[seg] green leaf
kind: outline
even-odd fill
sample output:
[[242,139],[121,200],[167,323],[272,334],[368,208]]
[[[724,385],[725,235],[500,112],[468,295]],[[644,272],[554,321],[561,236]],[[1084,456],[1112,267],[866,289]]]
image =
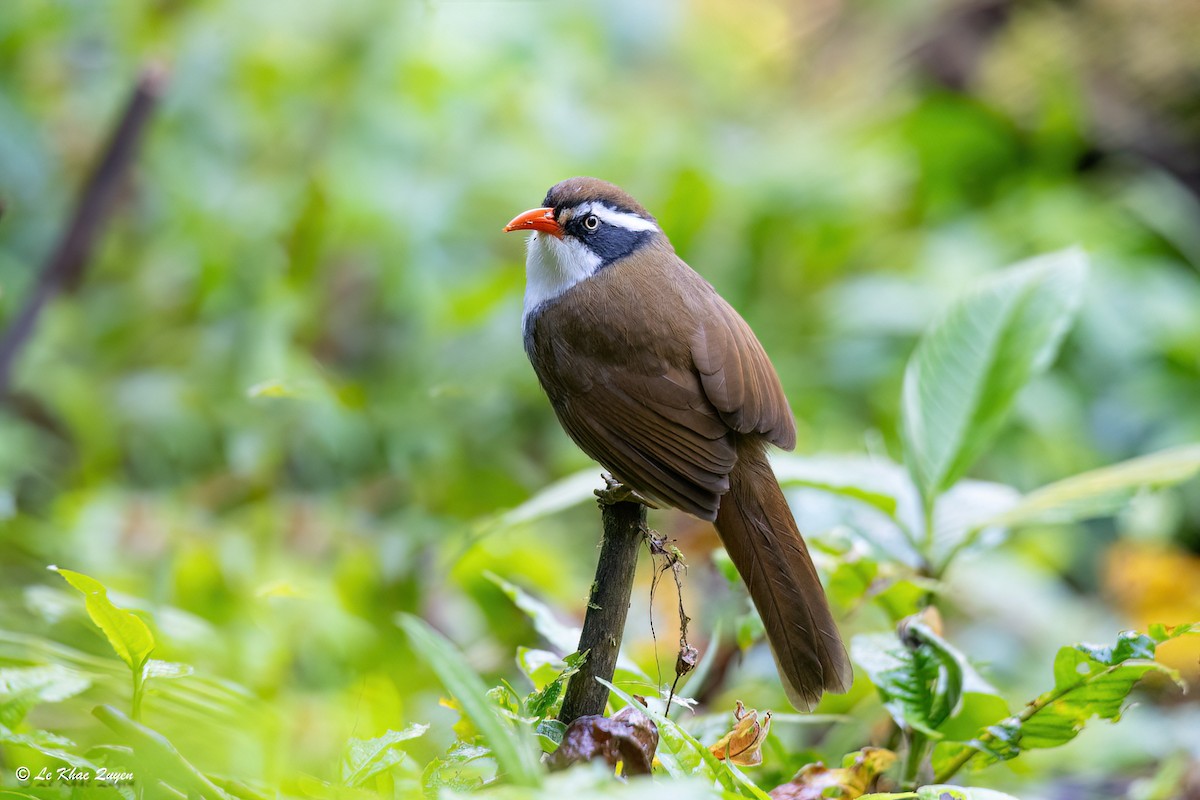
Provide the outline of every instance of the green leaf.
[[1012,507],[987,521],[987,525],[1014,527],[1036,524],[1067,523],[1111,514],[1124,505],[1135,491],[1144,488],[1159,488],[1183,482],[1200,472],[1200,444],[1192,444],[1161,451],[1069,477],[1031,492]]
[[19,724],[29,710],[40,703],[56,703],[87,690],[91,684],[90,679],[75,671],[58,665],[0,668],[0,726],[13,727]]
[[483,775],[471,764],[492,754],[486,747],[459,742],[444,756],[433,760],[424,769],[421,782],[427,796],[431,797],[438,796],[443,788],[458,792],[468,792],[479,787],[484,781]]
[[802,486],[840,495],[866,504],[893,518],[897,515],[898,500],[894,495],[873,485],[879,482],[874,463],[870,459],[857,457],[829,456],[804,457],[788,453],[776,453],[771,455],[771,464],[778,480],[782,486]]
[[852,658],[866,671],[889,712],[900,726],[917,730],[933,738],[942,738],[938,728],[961,709],[965,682],[971,676],[974,691],[990,688],[976,676],[963,655],[923,623],[913,620],[905,626],[907,643],[892,634],[876,634],[855,636],[851,643]]
[[52,566],[48,568],[58,573],[73,587],[84,595],[86,608],[91,619],[103,632],[117,655],[135,672],[141,669],[155,647],[154,638],[145,622],[134,613],[117,607],[108,599],[106,587],[98,581],[84,574]]
[[590,500],[595,500],[594,490],[600,487],[600,479],[594,467],[574,474],[555,482],[538,492],[520,505],[502,514],[494,521],[495,525],[506,528],[530,523]]
[[581,629],[561,622],[550,607],[521,588],[490,572],[485,572],[484,576],[498,587],[522,611],[533,621],[535,630],[561,654],[574,653],[579,641]]
[[914,546],[914,531],[920,529],[921,517],[919,495],[906,469],[884,457],[873,455],[834,455],[800,456],[785,453],[772,455],[771,463],[782,484],[828,495],[815,503],[810,495],[795,510],[802,528],[844,526],[865,540],[874,550],[905,563],[915,565],[921,560]]
[[247,397],[251,399],[268,398],[300,398],[309,396],[313,393],[286,381],[277,379],[271,379],[254,384],[246,390]]
[[553,752],[561,745],[566,728],[566,724],[556,719],[543,719],[536,724],[535,731],[544,752]]
[[[490,572],[485,572],[484,577],[491,581],[507,595],[519,609],[533,620],[535,630],[567,660],[575,653],[581,634],[581,629],[561,622],[553,610],[543,602],[519,587]],[[649,680],[645,672],[622,651],[618,653],[617,667],[642,679]]]
[[905,373],[902,406],[905,461],[927,504],[961,477],[997,434],[1021,387],[1051,364],[1080,304],[1087,267],[1086,255],[1076,248],[1028,260],[1010,269],[965,296],[925,332],[910,360]]
[[23,747],[36,751],[47,757],[66,764],[72,767],[94,773],[97,769],[96,765],[87,759],[70,752],[67,748],[72,748],[76,746],[73,741],[49,731],[35,730],[25,733],[16,733],[0,723],[0,745],[9,745]]
[[572,675],[576,674],[586,661],[586,654],[575,653],[567,656],[562,670],[543,689],[537,690],[526,698],[524,705],[525,713],[530,716],[540,720],[553,715],[559,709],[567,681]]
[[994,546],[1002,541],[1006,531],[990,519],[1010,509],[1019,502],[1021,495],[1014,487],[999,483],[971,480],[961,480],[939,497],[934,513],[932,549],[928,555],[934,564],[946,565],[970,545],[978,543]]
[[957,713],[938,727],[938,732],[946,742],[958,742],[972,740],[980,729],[1011,714],[1007,701],[992,688],[982,691],[970,689],[968,680],[962,696],[962,703]]
[[93,713],[99,720],[125,740],[138,754],[139,764],[158,779],[175,787],[187,795],[218,800],[230,800],[230,796],[180,754],[173,744],[159,732],[132,720],[114,707],[105,705],[94,708]]
[[495,705],[487,699],[487,688],[479,677],[466,665],[462,656],[447,639],[422,620],[412,615],[400,614],[399,621],[417,654],[431,667],[442,683],[461,705],[464,712],[479,731],[492,751],[500,768],[514,784],[527,787],[539,786],[542,775],[537,755],[532,746],[532,737],[526,735],[501,715]]
[[148,659],[145,663],[143,669],[143,678],[157,678],[172,679],[190,676],[194,673],[194,669],[190,664],[175,662],[170,662],[157,659]]
[[405,752],[398,747],[401,743],[424,735],[429,729],[429,725],[413,724],[401,731],[389,730],[381,737],[365,740],[354,738],[350,739],[343,760],[341,773],[343,785],[353,787],[360,787],[373,778],[410,759]]
[[1154,640],[1157,645],[1185,635],[1200,633],[1200,622],[1190,623],[1190,624],[1171,626],[1160,623],[1154,623],[1148,626],[1147,631],[1147,635]]
[[516,659],[518,667],[533,685],[535,691],[541,691],[551,684],[566,666],[564,660],[556,653],[547,650],[518,646]]
[[1038,697],[1019,713],[987,727],[969,744],[939,746],[934,752],[934,768],[939,777],[952,774],[973,757],[981,765],[1014,758],[1025,750],[1057,747],[1072,740],[1092,718],[1118,721],[1127,697],[1134,687],[1146,674],[1157,672],[1179,682],[1177,672],[1153,660],[1157,644],[1191,632],[1195,625],[1173,627],[1153,626],[1151,633],[1122,632],[1113,646],[1079,644],[1060,648],[1054,663],[1054,688]]

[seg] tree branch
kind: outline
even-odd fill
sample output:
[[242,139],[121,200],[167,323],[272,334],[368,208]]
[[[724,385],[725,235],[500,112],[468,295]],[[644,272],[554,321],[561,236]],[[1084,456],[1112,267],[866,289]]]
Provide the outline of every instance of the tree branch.
[[612,682],[628,611],[639,552],[646,528],[646,506],[637,502],[620,502],[609,505],[602,503],[603,537],[594,581],[592,585],[578,650],[588,654],[582,668],[569,679],[559,719],[567,724],[582,716],[603,715],[608,697],[608,689],[598,682],[597,677]]
[[116,196],[132,163],[147,122],[157,103],[166,75],[160,67],[152,65],[143,69],[101,159],[80,191],[73,215],[58,242],[41,267],[37,280],[27,300],[0,340],[0,397],[8,395],[15,361],[34,330],[42,309],[61,290],[78,282],[104,226],[114,207]]

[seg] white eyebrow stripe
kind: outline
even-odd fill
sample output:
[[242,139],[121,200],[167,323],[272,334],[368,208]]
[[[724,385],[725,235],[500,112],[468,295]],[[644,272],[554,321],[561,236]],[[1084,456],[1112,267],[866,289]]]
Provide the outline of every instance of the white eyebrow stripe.
[[653,231],[658,229],[656,224],[637,215],[612,209],[600,202],[590,202],[579,207],[576,215],[592,213],[605,223],[631,231]]

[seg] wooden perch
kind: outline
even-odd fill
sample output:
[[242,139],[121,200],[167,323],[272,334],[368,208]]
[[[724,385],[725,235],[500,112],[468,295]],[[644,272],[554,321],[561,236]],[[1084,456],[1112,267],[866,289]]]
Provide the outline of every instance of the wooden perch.
[[610,505],[602,503],[603,537],[594,581],[592,585],[578,650],[588,654],[581,669],[569,679],[559,719],[567,724],[582,716],[603,715],[609,691],[597,678],[612,682],[625,626],[640,547],[646,530],[646,506],[637,502],[619,502]]
[[0,398],[9,395],[15,361],[34,330],[42,309],[59,292],[78,283],[103,228],[113,210],[118,192],[135,156],[146,125],[155,107],[165,80],[164,69],[152,65],[143,69],[121,116],[97,165],[80,191],[71,219],[43,264],[31,293],[0,339]]

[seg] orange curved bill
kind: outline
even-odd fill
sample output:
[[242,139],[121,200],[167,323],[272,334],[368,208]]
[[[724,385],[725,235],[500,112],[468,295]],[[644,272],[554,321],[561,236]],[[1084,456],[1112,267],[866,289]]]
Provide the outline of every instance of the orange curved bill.
[[534,209],[524,212],[513,219],[503,228],[504,232],[531,230],[547,233],[561,238],[562,230],[554,216],[554,208],[543,207]]

